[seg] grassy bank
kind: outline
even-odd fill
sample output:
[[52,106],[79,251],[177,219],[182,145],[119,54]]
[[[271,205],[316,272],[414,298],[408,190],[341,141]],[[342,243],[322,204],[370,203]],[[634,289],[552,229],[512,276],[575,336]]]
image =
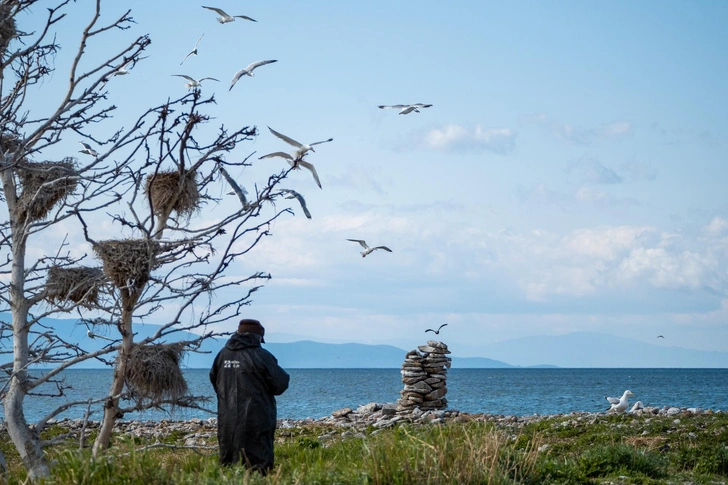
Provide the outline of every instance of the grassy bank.
[[[625,415],[555,416],[527,423],[505,420],[497,423],[470,421],[466,418],[439,424],[417,425],[404,423],[392,428],[377,430],[372,428],[356,433],[341,427],[309,425],[279,430],[276,445],[276,467],[270,477],[247,474],[241,467],[223,468],[218,467],[213,442],[208,443],[213,449],[172,448],[168,446],[184,446],[184,436],[178,432],[154,441],[119,435],[115,436],[114,447],[103,459],[92,460],[88,449],[79,450],[78,441],[49,448],[48,455],[54,461],[53,476],[49,484],[197,484],[201,483],[342,484],[449,484],[478,483],[500,484],[585,483],[629,483],[652,484],[675,483],[711,484],[728,482],[728,414],[687,415],[658,417]],[[12,484],[24,482],[26,476],[6,435],[2,434],[0,444],[11,467],[5,481]],[[65,431],[55,426],[46,437],[60,434]]]

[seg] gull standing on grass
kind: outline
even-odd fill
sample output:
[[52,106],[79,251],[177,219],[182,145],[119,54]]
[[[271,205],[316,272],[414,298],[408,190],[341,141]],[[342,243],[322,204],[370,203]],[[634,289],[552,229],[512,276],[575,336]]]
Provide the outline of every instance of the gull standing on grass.
[[186,61],[188,57],[192,55],[197,56],[198,54],[197,48],[199,43],[204,36],[204,32],[198,39],[192,51],[189,52],[184,58],[180,64],[181,65]]
[[629,396],[635,396],[630,390],[625,390],[621,398],[609,397],[604,397],[611,405],[607,412],[616,412],[621,413],[625,411],[629,406],[628,399]]
[[265,60],[261,61],[257,61],[250,64],[246,67],[236,72],[231,82],[229,90],[230,91],[236,83],[242,76],[246,75],[252,77],[254,77],[253,71],[258,67],[268,64],[277,62],[277,60]]
[[232,16],[228,14],[219,8],[206,6],[201,7],[215,12],[221,16],[217,19],[219,23],[223,24],[235,21],[236,18],[239,18],[255,22],[257,22],[256,20],[247,16],[241,15]]
[[415,103],[417,104],[402,105],[404,104],[390,105],[379,105],[378,108],[383,109],[400,109],[399,115],[405,115],[411,112],[415,112],[420,113],[419,109],[432,107],[432,104]]
[[93,157],[98,158],[98,152],[97,152],[87,143],[83,142],[79,142],[83,149],[78,152],[81,153],[93,156]]
[[294,170],[303,167],[307,169],[311,172],[314,179],[319,188],[322,188],[319,177],[313,164],[305,161],[301,158],[293,158],[290,154],[283,152],[274,152],[260,157],[258,158],[261,159],[279,157],[283,158],[287,160],[289,164]]
[[281,192],[288,195],[283,196],[287,199],[293,199],[293,198],[297,199],[305,215],[308,219],[312,218],[311,214],[307,208],[306,202],[302,195],[294,190],[288,189],[282,189]]
[[204,77],[198,80],[186,75],[177,74],[170,76],[181,77],[189,81],[184,85],[189,89],[197,88],[201,87],[202,81],[206,80],[210,80],[219,82],[219,80],[215,78],[209,77]]
[[385,246],[369,247],[364,240],[350,239],[346,239],[349,241],[356,242],[360,244],[364,249],[361,253],[362,257],[366,257],[369,254],[378,249],[384,250],[388,252],[392,252],[392,250]]

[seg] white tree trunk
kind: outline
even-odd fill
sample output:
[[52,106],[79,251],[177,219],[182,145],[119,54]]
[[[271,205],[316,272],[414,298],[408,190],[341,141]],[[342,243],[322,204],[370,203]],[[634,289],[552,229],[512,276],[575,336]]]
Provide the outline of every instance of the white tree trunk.
[[138,298],[134,298],[134,303],[127,301],[127,298],[122,297],[123,304],[122,309],[121,322],[122,344],[118,352],[112,383],[109,393],[104,406],[104,416],[96,439],[93,446],[92,453],[94,457],[98,457],[100,453],[108,448],[113,428],[117,420],[122,417],[119,408],[119,396],[122,392],[124,388],[125,378],[128,359],[133,342],[133,334],[132,323],[133,309],[137,299]]
[[44,456],[39,435],[28,426],[24,413],[23,404],[28,388],[29,345],[28,338],[29,328],[27,323],[28,313],[28,303],[24,296],[25,280],[25,250],[26,240],[24,231],[16,225],[13,229],[14,239],[12,243],[13,259],[11,273],[10,297],[13,331],[14,360],[13,365],[13,374],[10,380],[9,388],[4,400],[4,409],[8,432],[23,461],[30,478],[33,482],[50,475],[50,469],[47,461]]

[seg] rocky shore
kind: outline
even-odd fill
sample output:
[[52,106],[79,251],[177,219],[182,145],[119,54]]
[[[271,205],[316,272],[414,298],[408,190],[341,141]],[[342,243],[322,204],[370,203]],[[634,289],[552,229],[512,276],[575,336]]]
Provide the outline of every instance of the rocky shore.
[[[371,403],[354,408],[346,407],[335,411],[330,415],[316,419],[310,418],[301,420],[279,419],[277,437],[291,436],[295,428],[318,427],[329,430],[318,438],[324,440],[339,436],[343,438],[364,438],[401,423],[412,423],[417,425],[436,424],[448,422],[484,422],[491,423],[500,429],[516,429],[531,423],[549,420],[556,426],[579,426],[602,422],[608,419],[609,413],[572,412],[568,414],[519,416],[513,415],[472,414],[451,410],[422,410],[418,407],[406,412],[398,411],[395,403]],[[212,417],[205,419],[146,421],[117,421],[114,432],[140,438],[164,440],[174,437],[184,446],[201,447],[213,445],[218,421]],[[647,423],[654,419],[669,419],[673,425],[680,425],[680,419],[700,415],[723,414],[720,410],[663,406],[659,407],[645,407],[621,414],[625,416],[631,416],[636,423],[642,422]],[[99,427],[100,421],[90,421],[84,424],[83,419],[65,419],[49,422],[67,430],[71,437],[80,435],[82,431]],[[0,431],[4,431],[4,423],[0,427]]]

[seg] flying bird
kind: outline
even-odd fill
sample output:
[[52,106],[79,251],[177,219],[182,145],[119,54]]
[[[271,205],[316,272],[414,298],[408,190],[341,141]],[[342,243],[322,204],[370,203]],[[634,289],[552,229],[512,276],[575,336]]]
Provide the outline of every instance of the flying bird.
[[606,411],[611,412],[616,412],[621,413],[625,411],[629,405],[628,400],[628,396],[635,396],[630,390],[626,390],[620,398],[610,397],[604,397],[610,404],[610,408]]
[[411,112],[415,112],[420,113],[419,109],[432,107],[432,104],[415,103],[417,104],[402,105],[404,104],[390,105],[379,105],[378,108],[383,109],[400,109],[399,115],[405,115]]
[[184,58],[180,64],[181,65],[186,61],[188,57],[192,55],[197,56],[198,54],[197,48],[199,43],[204,36],[204,32],[198,39],[195,44],[193,50],[188,53]]
[[272,129],[273,128],[268,127],[272,134],[289,144],[297,148],[295,158],[301,158],[309,151],[315,152],[313,146],[325,143],[332,142],[333,138],[308,144],[302,144],[295,140]]
[[664,340],[664,336],[662,335],[658,335],[657,338],[663,338]]
[[83,142],[79,142],[83,149],[78,152],[81,153],[93,156],[93,157],[97,158],[99,154],[87,143]]
[[[129,59],[118,67],[114,68],[115,70],[107,76],[102,78],[103,83],[99,86],[99,90],[102,90],[110,80],[113,77],[119,75],[125,75],[129,74],[129,70],[127,68],[128,65],[133,62],[133,59]],[[107,67],[112,67],[111,65]],[[137,60],[141,60],[141,58]]]
[[230,91],[236,83],[242,76],[246,75],[252,77],[254,77],[253,71],[258,67],[268,64],[273,63],[278,61],[276,60],[264,60],[262,61],[257,61],[250,64],[246,67],[236,72],[231,82],[229,90]]
[[240,187],[224,168],[220,165],[220,172],[231,187],[234,190],[226,195],[231,195],[235,194],[239,199],[244,210],[247,210],[249,206],[246,196],[247,192],[245,189]]
[[392,252],[392,250],[385,246],[369,247],[364,240],[350,239],[346,239],[349,241],[356,242],[360,244],[364,249],[361,253],[362,257],[366,257],[369,254],[378,249],[382,249],[388,252]]
[[310,163],[303,160],[299,157],[294,159],[290,154],[283,152],[275,152],[259,157],[261,159],[279,157],[286,159],[291,167],[294,169],[300,169],[301,166],[307,169],[311,172],[314,179],[319,188],[322,188],[319,177],[313,164]]
[[235,21],[236,18],[239,18],[255,22],[257,22],[256,20],[247,16],[240,15],[232,16],[228,14],[219,8],[206,6],[201,7],[213,11],[221,16],[217,19],[219,23],[223,24]]
[[306,202],[302,195],[294,190],[288,189],[283,189],[281,193],[286,193],[285,198],[288,199],[297,199],[305,215],[308,219],[312,218],[311,214],[307,208]]
[[444,324],[443,324],[436,330],[431,329],[427,329],[425,332],[433,332],[437,335],[439,335],[440,331],[443,327],[449,325],[446,323]]
[[219,80],[215,78],[209,77],[204,77],[198,80],[186,75],[177,74],[170,76],[181,77],[189,81],[184,84],[189,89],[197,88],[201,87],[202,81],[207,80],[211,80],[219,82]]
[[92,339],[94,339],[98,338],[110,341],[114,341],[114,339],[97,334],[93,332],[89,329],[88,331],[87,329],[87,336]]

